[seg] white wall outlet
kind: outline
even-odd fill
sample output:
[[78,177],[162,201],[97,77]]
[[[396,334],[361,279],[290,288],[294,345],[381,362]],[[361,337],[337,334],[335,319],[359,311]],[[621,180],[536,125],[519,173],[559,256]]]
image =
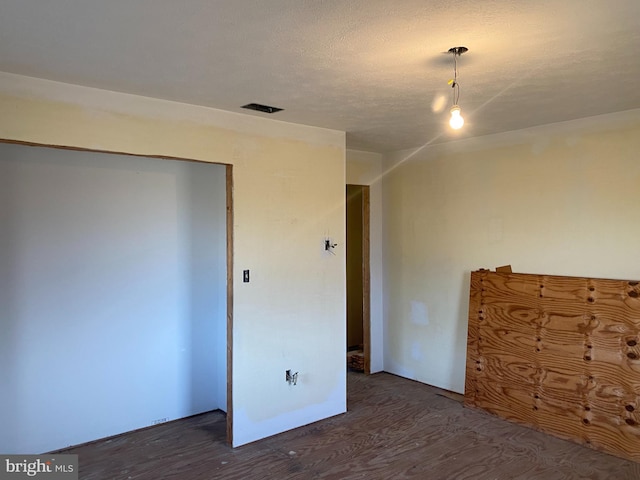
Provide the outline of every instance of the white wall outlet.
[[293,373],[291,370],[286,370],[285,375],[286,373],[286,382],[290,385],[297,385],[298,373],[298,372]]

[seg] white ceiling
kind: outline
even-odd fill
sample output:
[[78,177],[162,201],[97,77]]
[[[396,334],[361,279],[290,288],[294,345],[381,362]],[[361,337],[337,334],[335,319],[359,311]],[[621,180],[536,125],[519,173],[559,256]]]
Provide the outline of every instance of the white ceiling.
[[[477,136],[640,107],[640,0],[280,0],[0,0],[0,70],[19,74],[264,116],[238,108],[252,101],[286,109],[268,118],[346,131],[348,148],[383,152],[415,147],[462,136]],[[463,131],[453,134],[447,124],[452,89],[446,83],[453,75],[453,58],[441,52],[462,44],[470,50],[459,59],[460,103],[467,121]]]

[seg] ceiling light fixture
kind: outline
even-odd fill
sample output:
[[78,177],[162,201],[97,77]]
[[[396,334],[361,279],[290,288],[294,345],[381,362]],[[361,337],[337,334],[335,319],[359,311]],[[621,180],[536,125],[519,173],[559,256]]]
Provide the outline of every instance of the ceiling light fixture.
[[453,92],[453,105],[450,111],[451,117],[449,123],[452,128],[456,130],[460,129],[464,124],[464,119],[461,114],[461,107],[458,105],[460,93],[459,84],[457,78],[457,57],[468,51],[468,47],[460,46],[458,47],[453,47],[448,50],[448,53],[452,54],[454,59],[454,78],[448,82],[452,86]]

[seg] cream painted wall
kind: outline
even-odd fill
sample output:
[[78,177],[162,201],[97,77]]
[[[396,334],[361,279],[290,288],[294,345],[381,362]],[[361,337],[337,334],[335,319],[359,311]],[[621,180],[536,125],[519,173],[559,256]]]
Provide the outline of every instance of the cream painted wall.
[[[328,232],[340,246],[344,244],[345,134],[341,132],[296,125],[240,114],[0,73],[0,139],[149,155],[163,155],[234,165],[234,260],[233,433],[235,446],[346,411],[345,330],[345,249],[337,248],[333,256],[323,251],[323,238]],[[289,386],[284,380],[286,368],[300,372],[297,386]],[[251,283],[241,283],[243,269],[251,269]]]
[[349,149],[346,153],[346,184],[370,185],[370,277],[371,299],[370,313],[371,317],[371,360],[370,366],[372,374],[384,370],[384,346],[383,299],[382,250],[382,183],[381,179],[382,167],[382,154],[353,150]]
[[630,279],[640,279],[640,263],[636,260],[637,245],[640,238],[640,210],[636,207],[640,186],[640,109],[621,113],[487,137],[455,142],[414,152],[402,152],[386,157],[383,183],[385,230],[385,298],[388,303],[387,320],[385,370],[443,388],[463,393],[470,271],[511,264],[515,272]]

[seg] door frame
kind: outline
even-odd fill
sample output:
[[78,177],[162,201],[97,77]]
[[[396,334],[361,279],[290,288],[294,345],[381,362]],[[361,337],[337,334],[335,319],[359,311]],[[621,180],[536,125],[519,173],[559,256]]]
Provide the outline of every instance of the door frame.
[[371,362],[371,318],[370,279],[370,187],[367,185],[363,185],[362,192],[362,212],[363,216],[362,235],[363,241],[362,250],[363,254],[362,271],[363,297],[363,333],[364,367],[365,374],[369,375],[371,372],[370,366]]
[[226,164],[226,226],[227,248],[226,254],[227,260],[227,384],[226,441],[229,446],[233,447],[233,393],[232,386],[233,370],[232,366],[233,358],[233,282],[234,278],[233,271],[233,228],[234,224],[233,219],[233,165]]

